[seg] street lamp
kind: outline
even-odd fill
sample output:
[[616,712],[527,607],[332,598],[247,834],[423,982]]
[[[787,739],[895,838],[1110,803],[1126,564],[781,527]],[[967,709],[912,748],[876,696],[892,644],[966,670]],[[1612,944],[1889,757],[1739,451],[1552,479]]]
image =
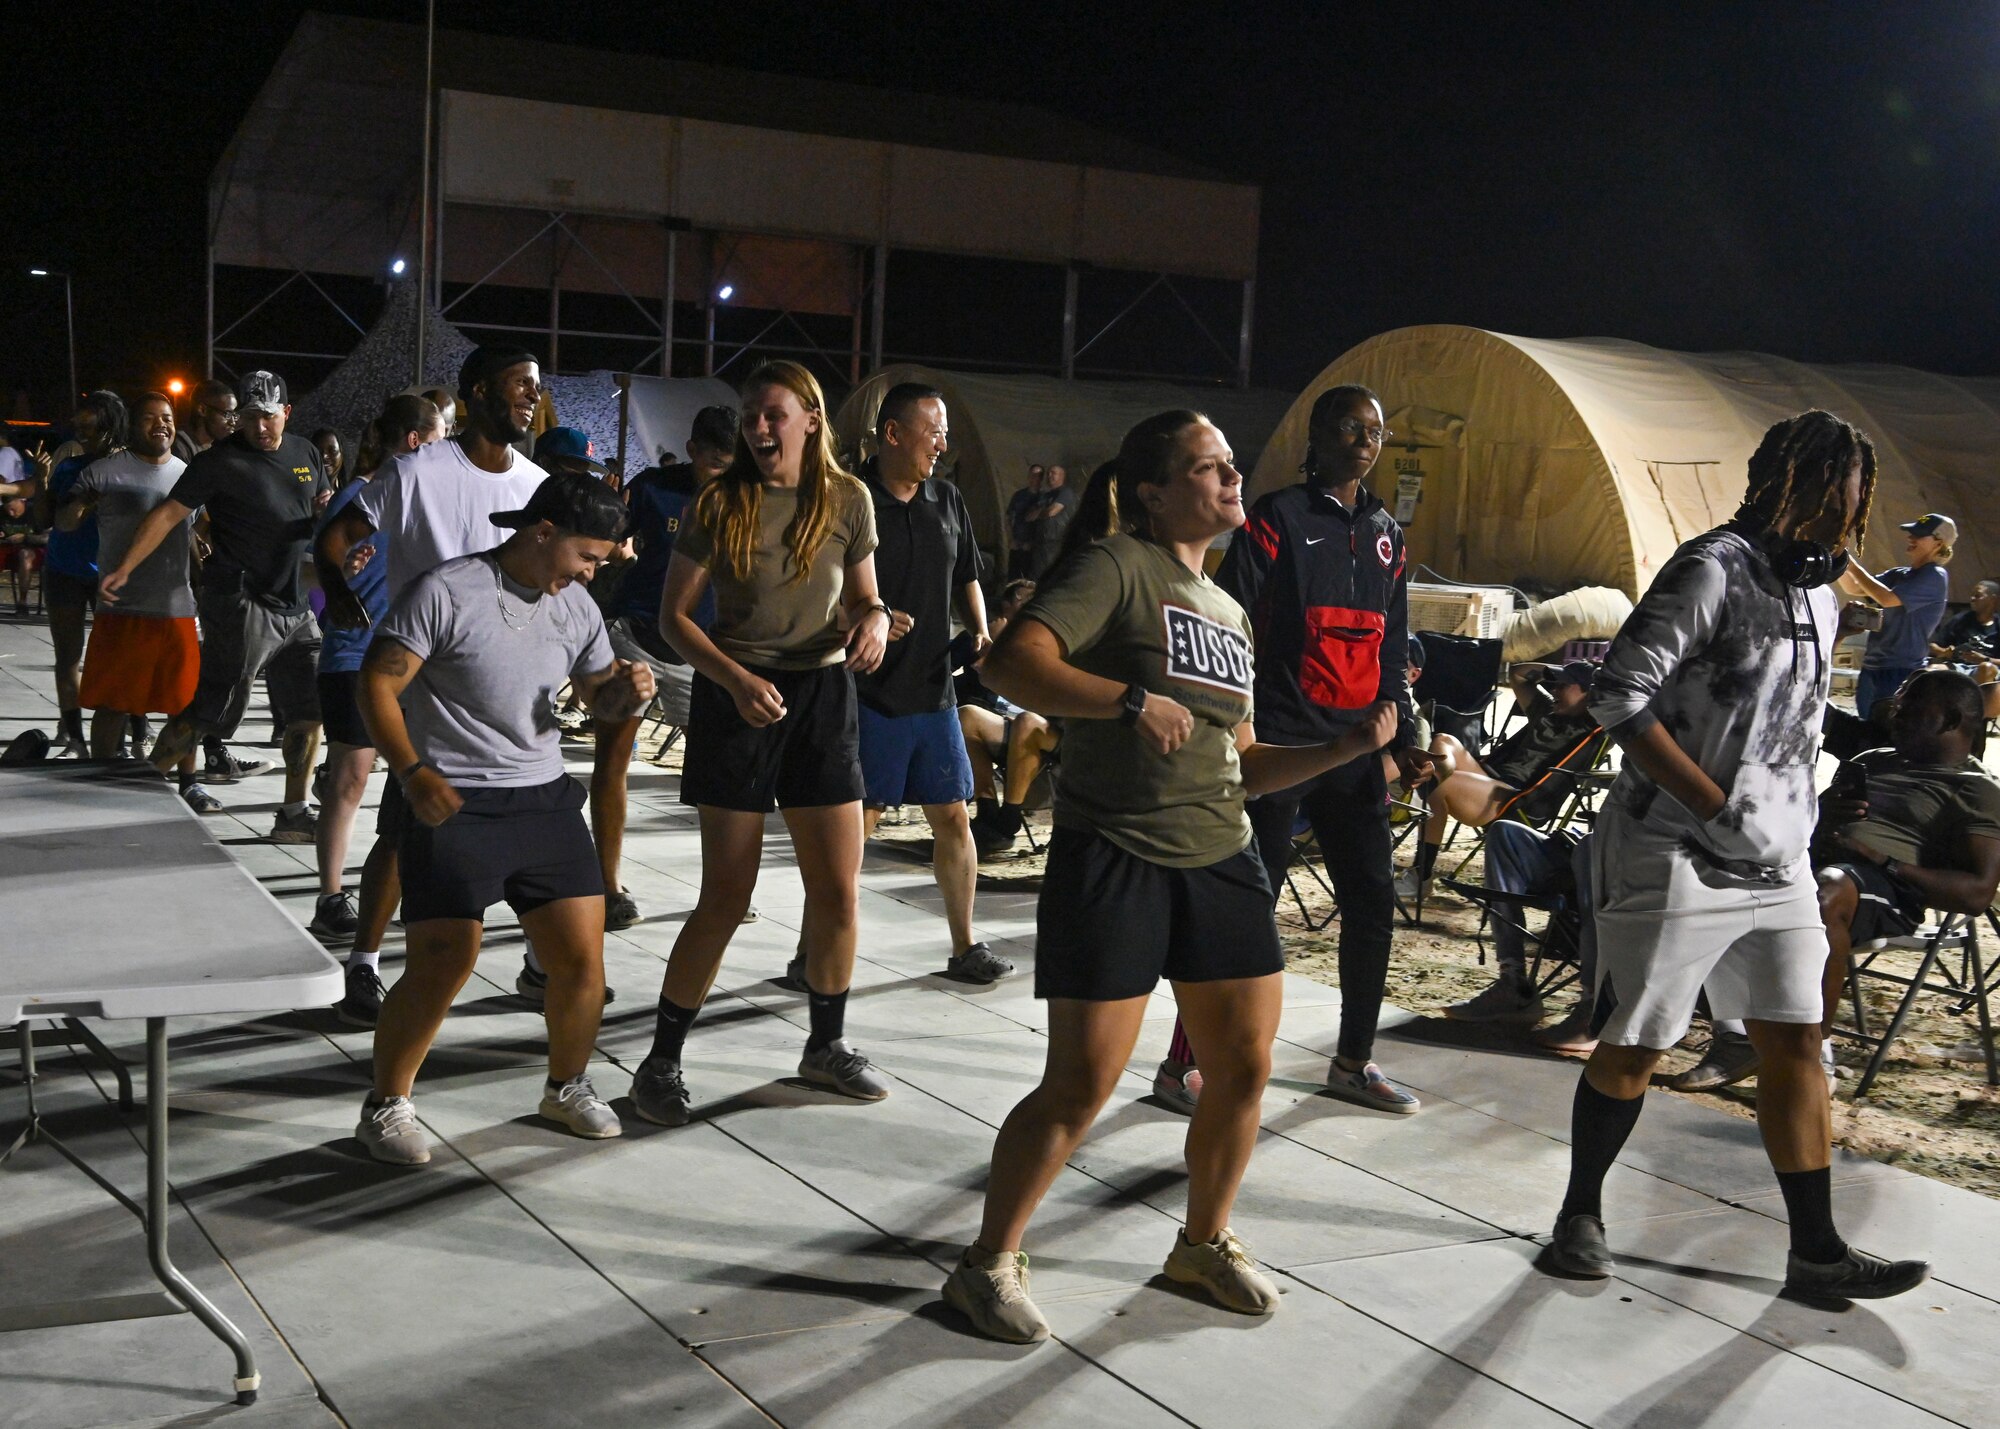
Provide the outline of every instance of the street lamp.
[[80,394],[78,386],[71,274],[37,268],[29,270],[29,276],[39,278],[59,277],[63,280],[65,291],[65,305],[69,368],[69,393],[65,405],[73,403]]

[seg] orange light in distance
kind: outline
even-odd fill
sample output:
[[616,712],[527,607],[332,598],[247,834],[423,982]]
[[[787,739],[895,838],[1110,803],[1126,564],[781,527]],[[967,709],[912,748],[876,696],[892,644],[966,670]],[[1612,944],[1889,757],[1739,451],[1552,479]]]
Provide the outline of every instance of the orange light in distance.
[[177,397],[181,395],[185,389],[185,384],[181,379],[176,378],[168,380],[167,389],[170,394]]

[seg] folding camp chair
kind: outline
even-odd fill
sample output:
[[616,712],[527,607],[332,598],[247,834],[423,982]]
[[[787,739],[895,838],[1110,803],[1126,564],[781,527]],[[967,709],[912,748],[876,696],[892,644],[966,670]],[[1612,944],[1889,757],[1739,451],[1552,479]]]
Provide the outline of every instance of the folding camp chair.
[[[1482,919],[1475,936],[1479,944],[1481,965],[1485,963],[1489,930],[1495,920],[1505,919],[1520,932],[1529,955],[1526,970],[1528,987],[1535,996],[1546,997],[1577,981],[1581,972],[1581,916],[1573,887],[1548,894],[1505,891],[1448,878],[1444,885],[1482,910]],[[1532,928],[1527,920],[1531,911],[1548,915],[1539,931]]]
[[1433,730],[1451,735],[1476,755],[1485,751],[1491,739],[1490,714],[1504,666],[1502,640],[1478,639],[1426,631],[1417,633],[1425,649],[1425,665],[1411,696],[1417,704],[1430,707]]
[[[1989,1001],[1996,977],[1996,966],[1981,959],[1977,917],[1950,913],[1934,924],[1908,935],[1878,940],[1854,947],[1847,978],[1854,1026],[1834,1025],[1834,1033],[1875,1049],[1853,1095],[1865,1098],[1895,1041],[1900,1037],[1918,995],[1927,992],[1953,999],[1955,1012],[1977,1008],[1988,1085],[2000,1086]],[[1905,988],[1887,1027],[1880,1033],[1870,1032],[1861,979],[1872,978]],[[1906,976],[1877,966],[1883,953],[1892,950],[1923,952],[1916,973]],[[1999,937],[2000,922],[1990,909],[1985,917]]]

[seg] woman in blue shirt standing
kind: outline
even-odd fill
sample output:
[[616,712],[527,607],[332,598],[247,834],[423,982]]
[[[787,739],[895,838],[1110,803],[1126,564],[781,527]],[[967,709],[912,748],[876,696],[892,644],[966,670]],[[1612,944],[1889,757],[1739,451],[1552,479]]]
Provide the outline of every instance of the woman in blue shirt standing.
[[1950,562],[1957,533],[1955,522],[1942,514],[1932,512],[1899,527],[1906,533],[1908,564],[1872,576],[1854,564],[1839,583],[1848,594],[1870,598],[1885,609],[1882,626],[1869,640],[1856,693],[1856,710],[1865,718],[1876,702],[1895,693],[1911,675],[1928,661],[1930,640],[1944,616],[1949,596],[1949,581],[1944,567]]

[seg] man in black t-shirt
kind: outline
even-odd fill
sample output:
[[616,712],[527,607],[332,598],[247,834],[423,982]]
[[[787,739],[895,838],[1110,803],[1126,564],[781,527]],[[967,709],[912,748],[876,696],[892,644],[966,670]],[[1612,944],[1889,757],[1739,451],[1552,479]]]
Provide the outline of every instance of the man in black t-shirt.
[[[976,659],[990,643],[979,577],[980,560],[964,500],[954,485],[931,475],[949,443],[943,395],[935,388],[904,382],[889,389],[877,414],[878,453],[860,472],[873,500],[879,545],[873,557],[880,593],[891,609],[891,643],[878,670],[857,676],[860,754],[866,794],[865,830],[872,835],[884,807],[920,804],[934,834],[933,864],[953,942],[947,972],[969,981],[988,983],[1013,972],[1013,964],[973,937],[971,917],[978,857],[966,805],[973,792],[972,771],[957,716],[953,673],[951,615],[956,602],[972,635]],[[803,979],[803,959],[793,969]]]
[[132,572],[176,526],[197,510],[207,510],[213,551],[203,568],[197,605],[203,636],[201,675],[193,701],[162,730],[151,759],[163,772],[172,767],[205,735],[232,736],[241,720],[258,677],[267,675],[276,717],[284,723],[285,800],[271,835],[273,842],[311,844],[316,822],[305,796],[321,733],[317,688],[318,626],[307,604],[303,567],[318,515],[332,495],[314,444],[285,431],[291,409],[283,380],[269,371],[254,371],[239,386],[239,430],[194,457],[171,494],[141,524],[121,565],[101,578],[101,598],[112,602]]
[[1969,608],[1944,622],[1932,638],[1931,651],[1934,658],[1959,664],[1976,665],[2000,655],[2000,583],[1989,579],[1979,581],[1972,592]]

